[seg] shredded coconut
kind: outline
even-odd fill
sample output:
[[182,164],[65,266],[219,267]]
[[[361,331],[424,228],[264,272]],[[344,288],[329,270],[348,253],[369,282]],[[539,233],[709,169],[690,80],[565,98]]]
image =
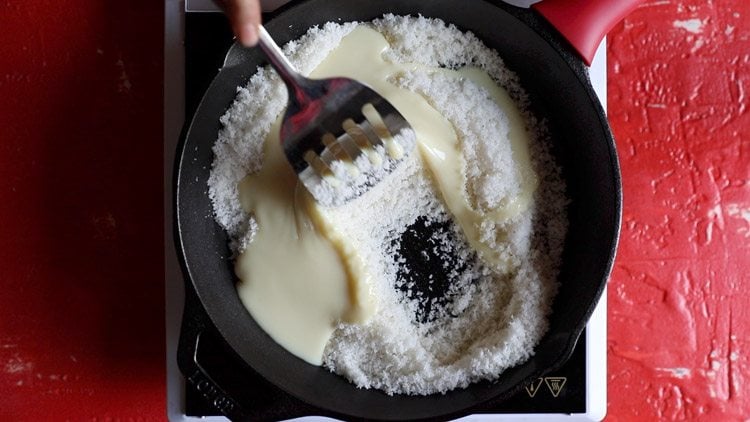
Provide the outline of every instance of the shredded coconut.
[[[526,361],[547,329],[547,319],[557,287],[556,281],[567,224],[565,217],[566,200],[560,171],[547,148],[545,126],[529,113],[527,99],[516,76],[506,68],[499,56],[472,35],[436,19],[387,15],[371,23],[391,43],[385,59],[434,67],[458,68],[465,65],[479,66],[510,94],[523,114],[531,139],[530,152],[539,183],[530,209],[509,221],[481,223],[481,238],[509,264],[504,269],[488,268],[472,250],[457,224],[453,222],[416,151],[406,156],[398,166],[365,194],[341,206],[325,208],[323,212],[356,247],[373,279],[370,288],[379,301],[378,311],[365,325],[340,324],[325,349],[324,365],[362,388],[378,388],[389,394],[438,394],[482,380],[496,380],[504,370]],[[469,81],[414,71],[393,82],[423,95],[454,126],[465,158],[466,190],[477,209],[487,210],[518,194],[521,187],[518,170],[512,160],[506,119],[499,107],[480,88]],[[223,126],[214,147],[215,158],[208,186],[217,222],[229,232],[235,252],[251,241],[258,224],[240,207],[236,184],[246,175],[257,171],[263,163],[262,142],[287,101],[286,91],[273,72],[260,68],[245,87],[239,88],[236,100],[221,120]],[[327,24],[284,47],[293,64],[307,74],[358,24]]]

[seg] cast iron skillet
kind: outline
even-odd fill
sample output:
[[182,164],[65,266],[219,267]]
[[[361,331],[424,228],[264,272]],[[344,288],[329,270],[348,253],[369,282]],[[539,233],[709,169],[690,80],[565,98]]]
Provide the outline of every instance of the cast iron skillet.
[[[207,181],[213,158],[211,149],[220,128],[219,118],[235,98],[237,86],[244,85],[264,58],[254,49],[231,48],[223,67],[207,90],[178,149],[175,181],[176,239],[183,271],[216,328],[238,356],[263,377],[299,399],[345,418],[410,419],[457,416],[486,401],[510,396],[531,380],[565,363],[602,293],[614,259],[621,218],[621,183],[615,147],[605,116],[589,82],[586,66],[563,38],[535,12],[485,0],[305,0],[285,8],[265,25],[275,39],[283,44],[304,34],[309,27],[331,21],[368,21],[387,13],[431,16],[455,24],[460,30],[470,30],[501,55],[509,68],[517,72],[532,101],[534,112],[549,123],[555,157],[563,167],[569,198],[569,232],[566,240],[560,277],[561,288],[555,300],[549,330],[528,361],[505,372],[497,383],[483,382],[442,395],[422,396],[389,396],[379,391],[358,389],[343,378],[298,359],[276,344],[253,320],[238,299],[226,235],[212,219],[212,206],[207,194]],[[179,359],[182,370],[232,419],[247,419],[244,407],[253,403],[238,403],[189,357]]]

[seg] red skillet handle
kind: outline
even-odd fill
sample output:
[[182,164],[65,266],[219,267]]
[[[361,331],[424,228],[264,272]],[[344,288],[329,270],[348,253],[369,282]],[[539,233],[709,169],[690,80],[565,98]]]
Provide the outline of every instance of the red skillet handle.
[[531,6],[547,19],[571,44],[583,59],[587,65],[590,65],[598,46],[605,35],[621,20],[640,4],[644,0],[545,0]]

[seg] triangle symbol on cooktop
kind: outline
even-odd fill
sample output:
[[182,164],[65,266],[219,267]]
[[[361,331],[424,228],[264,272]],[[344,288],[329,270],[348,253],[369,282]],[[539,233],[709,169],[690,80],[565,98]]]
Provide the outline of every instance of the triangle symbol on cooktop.
[[529,396],[533,398],[535,396],[539,389],[543,380],[541,377],[539,378],[528,385],[525,388]]
[[567,377],[545,377],[544,379],[545,383],[550,391],[554,397],[558,397],[564,386],[567,380]]

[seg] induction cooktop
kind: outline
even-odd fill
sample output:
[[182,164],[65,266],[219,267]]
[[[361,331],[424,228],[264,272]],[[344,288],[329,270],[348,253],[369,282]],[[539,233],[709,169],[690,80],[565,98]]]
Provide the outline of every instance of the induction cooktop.
[[[256,374],[238,358],[212,325],[189,283],[185,284],[177,262],[170,223],[165,230],[165,254],[167,263],[165,273],[166,299],[168,414],[171,421],[223,421],[221,403],[211,391],[200,388],[199,380],[187,378],[177,368],[178,338],[196,343],[195,359],[223,383],[242,385],[243,396],[233,398],[249,409],[254,419],[275,420],[298,418],[315,420],[327,415],[324,410],[315,408],[287,394]],[[225,53],[234,40],[225,17],[210,0],[165,0],[165,98],[164,145],[165,221],[172,221],[172,172],[175,149],[184,123],[189,121],[204,92],[222,64]],[[510,399],[487,403],[467,416],[467,420],[519,419],[528,420],[601,420],[606,412],[606,292],[593,314],[570,360],[556,372],[535,380]],[[604,41],[598,51],[590,70],[592,82],[602,104],[606,109],[606,57]],[[264,1],[264,11],[269,12],[286,1]],[[515,0],[516,5],[530,4],[534,1]]]

